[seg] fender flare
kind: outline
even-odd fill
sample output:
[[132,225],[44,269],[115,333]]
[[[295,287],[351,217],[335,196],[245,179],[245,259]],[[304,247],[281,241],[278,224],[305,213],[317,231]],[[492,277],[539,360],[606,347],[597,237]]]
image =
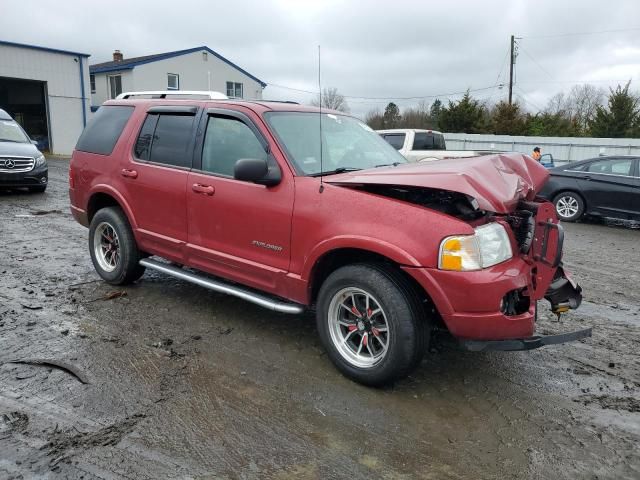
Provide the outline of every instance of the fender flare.
[[92,187],[88,195],[87,210],[91,200],[94,195],[99,193],[106,194],[114,198],[124,212],[135,235],[138,225],[133,214],[133,212],[128,203],[120,193],[116,189],[109,185],[105,184],[98,184]]
[[366,236],[350,235],[341,235],[324,240],[315,246],[307,257],[304,264],[300,275],[303,280],[310,281],[316,266],[321,258],[330,252],[342,249],[355,249],[367,251],[377,254],[390,259],[401,266],[405,266],[420,267],[419,262],[410,254],[393,244],[374,238]]
[[300,278],[305,281],[309,289],[313,283],[314,270],[322,257],[334,251],[342,249],[356,249],[371,252],[382,256],[396,263],[400,269],[413,278],[425,292],[434,304],[440,314],[446,314],[453,311],[452,307],[443,291],[433,277],[428,272],[429,268],[421,265],[417,259],[404,250],[393,244],[375,238],[363,236],[337,236],[323,241],[315,246],[306,260]]

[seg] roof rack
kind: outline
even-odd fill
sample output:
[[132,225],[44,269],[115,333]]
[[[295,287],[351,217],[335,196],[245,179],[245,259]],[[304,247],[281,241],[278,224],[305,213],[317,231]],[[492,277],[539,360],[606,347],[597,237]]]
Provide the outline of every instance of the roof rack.
[[169,91],[148,91],[124,92],[117,96],[116,99],[133,99],[136,97],[158,99],[163,99],[175,97],[181,97],[179,99],[194,99],[195,96],[199,99],[225,100],[229,98],[225,94],[215,91],[192,91],[173,90]]

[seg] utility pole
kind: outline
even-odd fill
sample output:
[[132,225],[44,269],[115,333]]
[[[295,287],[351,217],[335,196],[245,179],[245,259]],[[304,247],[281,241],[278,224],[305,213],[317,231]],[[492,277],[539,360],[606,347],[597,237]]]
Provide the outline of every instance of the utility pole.
[[510,43],[510,73],[509,88],[509,92],[508,101],[509,105],[512,105],[513,81],[514,75],[515,53],[515,36],[511,34]]

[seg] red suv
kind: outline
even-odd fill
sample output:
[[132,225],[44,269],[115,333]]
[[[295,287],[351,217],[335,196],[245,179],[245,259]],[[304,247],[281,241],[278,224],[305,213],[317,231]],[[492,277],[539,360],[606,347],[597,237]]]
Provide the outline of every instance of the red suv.
[[465,349],[523,350],[590,336],[590,329],[554,336],[534,336],[537,300],[548,298],[556,314],[579,305],[581,290],[564,272],[561,265],[563,235],[552,204],[535,196],[549,176],[546,169],[520,153],[411,164],[366,125],[349,115],[286,103],[231,100],[111,100],[101,107],[80,138],[72,157],[69,174],[71,209],[76,220],[89,228],[89,250],[97,273],[114,286],[132,283],[150,268],[214,290],[232,294],[275,311],[296,314],[315,307],[318,332],[331,360],[344,374],[364,384],[379,385],[404,376],[421,361],[434,331],[448,331]]

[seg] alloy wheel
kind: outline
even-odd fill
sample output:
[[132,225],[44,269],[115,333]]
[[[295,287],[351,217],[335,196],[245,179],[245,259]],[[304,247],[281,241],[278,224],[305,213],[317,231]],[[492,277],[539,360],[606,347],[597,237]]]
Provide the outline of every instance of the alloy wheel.
[[371,294],[359,288],[349,287],[340,290],[333,296],[328,309],[328,318],[329,330],[333,344],[342,357],[353,366],[361,368],[370,368],[379,363],[384,359],[387,353],[391,336],[387,317],[379,301]]

